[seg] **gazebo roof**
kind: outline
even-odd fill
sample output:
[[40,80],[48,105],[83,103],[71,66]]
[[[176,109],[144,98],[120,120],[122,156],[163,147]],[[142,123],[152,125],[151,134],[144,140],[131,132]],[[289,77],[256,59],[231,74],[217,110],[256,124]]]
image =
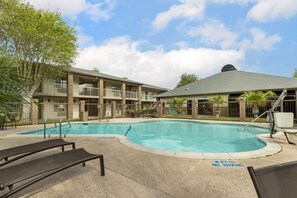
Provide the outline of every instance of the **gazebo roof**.
[[220,94],[241,93],[247,91],[263,91],[270,90],[275,91],[285,89],[297,89],[297,78],[289,77],[285,77],[270,75],[248,72],[234,70],[232,71],[227,71],[219,73],[183,86],[161,94],[156,97],[158,98],[182,96],[207,95]]

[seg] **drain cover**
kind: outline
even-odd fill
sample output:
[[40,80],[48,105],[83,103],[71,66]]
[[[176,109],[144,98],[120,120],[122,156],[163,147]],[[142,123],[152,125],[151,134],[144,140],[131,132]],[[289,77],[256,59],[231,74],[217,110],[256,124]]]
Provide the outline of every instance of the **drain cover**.
[[212,166],[219,167],[243,167],[245,166],[241,163],[233,161],[220,160],[216,160],[212,162]]

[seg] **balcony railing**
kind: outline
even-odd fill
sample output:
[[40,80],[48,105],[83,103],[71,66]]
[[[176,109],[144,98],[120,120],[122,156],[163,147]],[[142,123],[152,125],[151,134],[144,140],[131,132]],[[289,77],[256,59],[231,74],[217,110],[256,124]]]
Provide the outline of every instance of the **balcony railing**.
[[142,100],[145,101],[154,101],[155,100],[154,97],[156,95],[152,94],[144,94],[143,92],[142,96]]
[[59,93],[66,93],[67,89],[67,85],[63,85],[59,83],[54,83],[54,86],[55,90],[53,90]]
[[98,95],[99,93],[99,89],[94,87],[79,87],[79,95],[84,96],[100,96]]
[[104,89],[104,97],[111,98],[122,98],[122,91],[120,90],[108,89]]
[[132,98],[137,99],[138,97],[138,93],[137,92],[127,91],[126,92],[126,98]]
[[47,85],[43,88],[40,86],[36,91],[34,94],[43,95],[60,96],[62,96],[66,95],[67,91],[67,88],[58,83],[53,83],[55,84]]

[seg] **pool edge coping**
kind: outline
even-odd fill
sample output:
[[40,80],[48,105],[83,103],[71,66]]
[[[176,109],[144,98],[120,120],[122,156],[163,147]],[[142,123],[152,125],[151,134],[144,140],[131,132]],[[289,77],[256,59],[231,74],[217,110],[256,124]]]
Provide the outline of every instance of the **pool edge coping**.
[[[256,136],[259,140],[265,142],[266,146],[260,149],[256,150],[242,152],[220,153],[210,153],[188,152],[178,152],[174,151],[157,149],[144,146],[134,143],[127,138],[126,136],[117,134],[93,134],[85,135],[87,134],[79,135],[72,135],[68,134],[67,137],[96,137],[100,138],[109,137],[113,137],[118,139],[120,143],[131,148],[142,151],[151,153],[156,154],[174,157],[188,158],[199,159],[249,159],[265,157],[273,155],[279,153],[282,149],[282,147],[271,139],[268,134],[261,134]],[[216,123],[214,122],[206,122],[198,120],[193,120],[183,119],[189,121],[209,123]],[[242,123],[234,123],[224,122],[227,124],[234,124],[245,125]],[[10,136],[24,136],[20,133],[15,134]],[[36,137],[36,135],[32,135],[26,134],[26,136],[32,136]],[[262,126],[256,125],[258,128]],[[169,119],[172,120],[179,120],[177,119]],[[164,120],[170,120],[168,119],[161,119]],[[142,120],[138,122],[143,122]],[[82,121],[78,123],[83,123]],[[221,122],[216,122],[219,123]]]

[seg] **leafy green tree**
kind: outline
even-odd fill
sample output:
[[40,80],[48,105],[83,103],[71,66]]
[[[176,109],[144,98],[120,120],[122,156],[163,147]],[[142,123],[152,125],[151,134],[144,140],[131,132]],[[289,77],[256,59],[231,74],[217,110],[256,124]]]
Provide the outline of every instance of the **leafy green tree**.
[[252,107],[252,111],[254,115],[255,118],[258,117],[259,113],[259,107],[265,106],[267,102],[268,99],[271,98],[275,97],[276,95],[274,92],[270,91],[268,91],[265,93],[261,91],[248,91],[250,92],[245,92],[240,96],[246,99],[247,103],[248,106]]
[[194,74],[189,74],[185,73],[181,75],[180,80],[176,87],[177,88],[188,84],[196,81],[200,79]]
[[178,115],[180,115],[182,111],[182,106],[184,103],[185,101],[186,103],[186,98],[182,98],[176,97],[173,98],[168,102],[176,108],[176,113],[177,111]]
[[19,0],[0,0],[0,53],[7,58],[15,61],[17,75],[25,79],[26,79],[26,88],[29,93],[29,98],[32,98],[33,94],[42,82],[47,79],[55,79],[71,66],[77,53],[76,34],[74,27],[69,27],[67,23],[62,18],[60,14],[42,10],[37,10],[31,5],[23,3]]
[[293,75],[294,78],[297,78],[297,71],[296,69]]
[[208,102],[213,103],[216,107],[216,116],[219,117],[220,113],[220,107],[224,104],[225,104],[227,100],[225,96],[217,95],[219,96],[215,96],[208,99]]
[[98,67],[95,67],[91,70],[98,73],[100,72],[98,71],[100,71]]

